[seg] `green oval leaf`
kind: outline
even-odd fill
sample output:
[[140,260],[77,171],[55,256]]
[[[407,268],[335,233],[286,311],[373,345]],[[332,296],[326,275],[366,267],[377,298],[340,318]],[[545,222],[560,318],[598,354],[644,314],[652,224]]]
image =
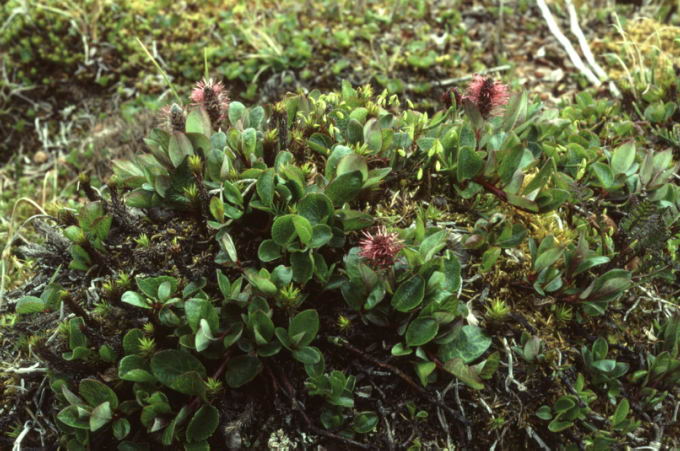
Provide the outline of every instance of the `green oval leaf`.
[[297,346],[302,347],[309,345],[317,335],[320,324],[318,312],[313,309],[307,309],[297,314],[291,321],[288,331],[289,337],[294,337],[300,334],[304,337],[297,342]]
[[137,355],[129,355],[120,360],[118,371],[118,377],[123,380],[134,382],[155,382],[156,380],[152,374],[146,361],[141,357]]
[[538,273],[540,272],[554,263],[561,257],[564,251],[560,248],[555,247],[544,252],[540,254],[534,263],[534,271]]
[[118,398],[115,392],[105,384],[95,379],[90,378],[81,380],[79,387],[79,394],[92,406],[97,406],[105,402],[109,402],[112,409],[116,409],[118,406]]
[[407,328],[405,336],[406,342],[409,346],[421,346],[431,341],[436,335],[438,331],[438,324],[432,317],[420,317],[412,321]]
[[318,363],[321,359],[321,352],[317,348],[310,346],[306,346],[299,349],[292,351],[293,357],[298,361],[306,365],[312,365]]
[[334,179],[326,188],[325,193],[332,201],[334,205],[339,206],[353,199],[359,192],[363,186],[363,177],[360,171],[355,171],[343,174]]
[[207,439],[211,437],[217,428],[219,423],[219,410],[211,405],[205,404],[196,412],[190,421],[186,431],[186,438],[188,442],[199,442]]
[[356,414],[352,423],[352,429],[356,432],[361,434],[370,432],[375,428],[378,423],[379,419],[376,413],[371,411],[364,411]]
[[309,244],[310,247],[314,249],[321,247],[328,243],[333,237],[332,229],[328,225],[324,224],[316,224],[313,228],[313,233],[311,241]]
[[221,223],[224,222],[224,213],[225,215],[224,202],[218,197],[215,196],[211,198],[209,205],[209,210],[214,219]]
[[600,360],[592,362],[592,367],[600,371],[605,373],[609,373],[613,371],[616,367],[616,362],[615,360],[607,359],[603,359],[605,360]]
[[416,275],[401,284],[393,296],[390,304],[397,310],[401,312],[407,312],[412,310],[421,304],[424,298],[425,283],[422,277]]
[[79,413],[79,408],[76,406],[69,406],[62,410],[57,414],[57,418],[63,423],[73,428],[79,429],[90,430],[89,419],[85,416],[81,416]]
[[112,417],[112,412],[111,407],[108,401],[99,405],[93,409],[90,415],[89,424],[89,428],[92,432],[96,431],[111,421]]
[[363,138],[363,127],[361,123],[355,119],[350,118],[347,124],[346,134],[347,140],[350,144],[358,143],[362,142]]
[[636,151],[634,141],[629,141],[616,149],[613,153],[611,161],[611,167],[614,174],[625,174],[635,161]]
[[475,390],[483,390],[484,385],[475,371],[464,363],[462,359],[459,358],[455,358],[444,362],[444,368],[466,384]]
[[336,145],[327,160],[325,169],[324,174],[327,179],[331,179],[335,177],[338,164],[341,159],[345,156],[354,153],[354,151],[348,147],[341,145]]
[[168,276],[160,276],[156,277],[136,277],[136,283],[141,292],[148,297],[153,298],[157,296],[160,285],[164,282],[170,282],[170,291],[173,292],[177,291],[178,281],[174,277]]
[[490,346],[492,341],[490,337],[486,336],[479,327],[471,325],[467,325],[462,327],[456,332],[452,341],[448,343],[441,345],[439,351],[440,360],[446,361],[457,358],[462,359],[463,363],[468,363],[474,361],[483,354]]
[[473,178],[482,170],[484,163],[483,159],[479,155],[472,147],[465,146],[460,149],[457,170],[457,177],[460,182]]
[[290,255],[290,261],[293,273],[293,280],[299,283],[303,284],[309,281],[313,277],[314,264],[312,256],[307,252],[297,252]]
[[536,412],[536,416],[541,419],[547,421],[552,419],[552,412],[550,407],[546,405],[542,405]]
[[273,241],[280,246],[286,246],[295,238],[296,230],[293,218],[294,215],[290,214],[277,217],[273,223],[271,233]]
[[559,432],[564,430],[572,426],[573,426],[573,422],[569,421],[561,421],[557,418],[555,419],[549,423],[548,428],[551,432]]
[[191,142],[185,134],[180,132],[173,132],[169,139],[168,154],[172,163],[175,168],[179,167],[186,157],[193,154],[193,148]]
[[225,380],[228,386],[232,388],[237,388],[246,384],[255,378],[259,374],[263,367],[261,361],[256,357],[248,355],[242,355],[229,360],[225,374]]
[[207,113],[204,108],[196,108],[191,110],[186,119],[186,124],[185,128],[187,133],[197,133],[209,137],[212,133],[211,121]]
[[310,223],[314,224],[325,223],[330,218],[334,211],[332,203],[329,197],[321,193],[309,193],[300,200],[297,205],[299,214],[307,219]]
[[41,299],[34,296],[25,296],[17,301],[15,308],[15,312],[18,314],[23,314],[36,313],[44,311],[45,307],[45,302]]
[[279,245],[272,240],[267,239],[261,242],[258,248],[258,258],[263,262],[268,262],[273,261],[281,257],[281,249]]
[[114,437],[118,440],[122,440],[129,434],[131,430],[131,426],[128,420],[124,418],[121,418],[113,423],[112,428]]
[[293,223],[296,233],[303,244],[308,245],[311,241],[313,233],[313,229],[311,224],[305,217],[298,215],[292,215],[292,219]]
[[184,394],[198,394],[201,390],[202,378],[206,377],[206,370],[200,361],[190,353],[182,351],[169,349],[158,352],[151,358],[151,371],[158,381],[170,388]]
[[368,167],[366,162],[364,158],[357,154],[353,153],[343,157],[339,162],[337,168],[336,172],[338,176],[355,171],[358,171],[362,174],[363,180],[366,180],[368,176]]
[[127,291],[121,296],[121,301],[128,304],[142,308],[149,309],[152,307],[147,301],[145,297],[136,292],[132,291]]
[[256,184],[256,188],[258,195],[262,201],[264,205],[268,206],[272,206],[274,198],[275,177],[275,173],[273,169],[268,169],[262,173],[258,179]]

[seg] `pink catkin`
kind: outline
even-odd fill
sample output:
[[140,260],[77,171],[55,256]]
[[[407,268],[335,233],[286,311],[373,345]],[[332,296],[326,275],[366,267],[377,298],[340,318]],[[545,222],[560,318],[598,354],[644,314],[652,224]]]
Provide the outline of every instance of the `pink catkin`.
[[215,82],[211,79],[204,79],[198,82],[197,82],[191,94],[191,99],[194,103],[199,104],[204,102],[204,92],[206,89],[211,89],[219,96],[226,93],[223,84],[220,82]]
[[465,97],[472,101],[476,103],[479,101],[480,93],[485,83],[485,79],[480,75],[476,74],[473,78],[469,84]]
[[229,100],[224,85],[220,82],[215,82],[211,79],[204,79],[198,82],[192,91],[190,97],[194,105],[203,107],[207,112],[214,126],[215,126],[225,118],[229,104]]
[[482,116],[486,119],[492,115],[498,115],[507,103],[509,98],[508,86],[500,82],[495,81],[491,78],[485,78],[480,75],[475,75],[469,85],[466,94],[463,98],[468,100],[474,104],[480,112]]
[[174,103],[173,104],[164,106],[160,111],[162,118],[165,119],[169,126],[172,131],[185,132],[185,116],[182,107]]
[[360,242],[361,249],[359,255],[367,260],[375,266],[385,268],[392,266],[399,251],[403,248],[403,244],[399,239],[397,233],[388,233],[384,227],[380,227],[374,235],[367,232],[363,233],[364,237]]

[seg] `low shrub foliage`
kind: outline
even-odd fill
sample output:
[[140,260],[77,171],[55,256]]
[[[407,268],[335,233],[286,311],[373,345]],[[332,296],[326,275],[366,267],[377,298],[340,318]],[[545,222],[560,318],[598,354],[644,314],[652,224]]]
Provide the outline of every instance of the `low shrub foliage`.
[[[70,450],[114,446],[126,450],[178,445],[187,449],[221,449],[234,419],[233,409],[282,397],[295,426],[320,438],[362,447],[393,441],[383,406],[387,404],[414,425],[444,416],[452,430],[481,426],[444,398],[451,387],[470,403],[498,392],[512,400],[513,389],[528,412],[520,420],[507,400],[493,417],[492,429],[510,418],[517,424],[530,424],[545,441],[558,443],[575,434],[584,442],[604,447],[628,443],[643,421],[666,408],[680,377],[680,317],[672,316],[652,324],[631,323],[631,337],[646,328],[659,339],[641,349],[643,360],[623,342],[609,342],[601,327],[613,314],[618,322],[640,283],[675,283],[680,189],[672,177],[677,168],[672,149],[649,148],[636,139],[634,124],[626,120],[606,124],[606,141],[598,133],[599,110],[612,106],[584,94],[564,110],[546,109],[527,92],[513,92],[497,81],[476,77],[466,93],[450,92],[448,109],[429,114],[403,106],[396,96],[343,84],[339,92],[291,95],[268,108],[228,100],[221,84],[206,79],[193,91],[191,104],[169,106],[167,128],[154,130],[145,140],[148,152],[112,162],[114,175],[97,190],[85,176],[79,182],[89,200],[76,211],[62,210],[57,219],[63,237],[46,242],[40,271],[50,279],[39,294],[22,296],[15,306],[19,324],[47,316],[62,319],[55,335],[35,334],[29,339],[34,353],[47,364],[60,440]],[[563,353],[554,324],[581,329],[579,353]],[[400,393],[390,388],[391,399],[379,398],[380,381],[410,395],[406,407],[395,407]],[[430,438],[443,447],[449,430]],[[243,438],[242,446],[264,446],[260,440]]]

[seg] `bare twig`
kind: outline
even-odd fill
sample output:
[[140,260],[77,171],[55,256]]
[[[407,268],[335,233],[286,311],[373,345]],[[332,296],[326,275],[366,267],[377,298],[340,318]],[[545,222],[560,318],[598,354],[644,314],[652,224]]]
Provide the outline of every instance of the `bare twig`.
[[401,370],[387,363],[381,361],[373,357],[350,344],[346,340],[342,339],[341,341],[333,341],[333,343],[348,350],[377,365],[390,371],[394,374],[398,376],[419,393],[428,398],[432,398],[432,396],[423,388]]
[[621,98],[621,93],[614,81],[610,79],[608,75],[604,70],[597,62],[583,33],[579,25],[577,13],[572,0],[565,0],[568,11],[570,17],[571,31],[577,38],[582,51],[588,63],[600,79],[604,81],[608,80],[609,89],[613,96],[617,98]]
[[565,36],[556,22],[549,8],[544,0],[537,0],[538,6],[551,32],[559,42],[568,55],[574,65],[593,85],[599,87],[601,82],[588,66],[584,63],[580,56],[576,51],[569,39]]
[[624,322],[627,321],[628,315],[639,305],[641,298],[638,297],[633,305],[628,309],[624,315],[623,320]]
[[678,309],[678,305],[674,303],[661,298],[653,293],[648,289],[641,285],[637,285],[637,288],[641,290],[645,294],[647,299],[657,302],[658,307],[658,311],[662,312],[664,316],[669,317],[673,314],[668,311],[668,309]]
[[[454,449],[450,434],[450,428],[447,421],[446,422],[446,417],[441,406],[437,406],[437,414],[440,424],[446,435],[447,449]],[[458,381],[453,379],[442,392],[437,392],[437,399],[440,404],[443,404],[445,396],[451,388],[455,386],[457,391]],[[463,417],[465,420],[465,414],[461,404],[459,406]],[[466,429],[470,430],[469,424],[466,424]],[[468,442],[471,438],[468,433]],[[461,401],[458,397],[458,401]]]
[[47,368],[39,366],[39,362],[36,362],[35,364],[29,367],[21,368],[7,368],[1,371],[18,374],[27,374],[39,372],[39,373],[47,371]]
[[21,444],[26,435],[32,430],[32,428],[30,424],[30,420],[25,423],[24,422],[24,426],[22,430],[16,438],[13,445],[12,451],[19,451],[22,449]]
[[94,320],[90,314],[75,300],[71,294],[67,292],[61,299],[66,306],[71,310],[71,312],[83,319],[86,325],[93,329],[100,329],[100,325],[98,321]]
[[508,376],[506,377],[505,384],[506,391],[509,391],[509,386],[512,381],[517,387],[519,391],[526,391],[527,389],[525,385],[516,379],[514,378],[513,367],[514,367],[513,360],[512,351],[509,346],[505,337],[504,337],[502,341],[505,349],[508,356],[508,364],[507,362],[508,370]]
[[295,395],[295,390],[290,382],[286,377],[285,373],[281,372],[280,377],[283,383],[280,386],[282,387],[282,391],[291,401],[293,409],[299,412],[303,418],[309,430],[314,433],[334,440],[336,443],[341,442],[348,444],[361,449],[371,449],[371,447],[365,444],[356,441],[322,429],[315,426],[307,414],[306,414],[304,406],[298,401]]
[[[471,80],[474,76],[474,74],[470,74],[464,76],[446,79],[439,82],[439,86],[445,87],[466,81]],[[476,74],[482,75],[494,73],[508,70],[513,66],[505,64],[507,65],[503,65],[491,68],[479,72]]]
[[478,400],[491,416],[495,419],[495,417],[492,410],[488,405],[484,399],[480,396]]
[[391,451],[393,451],[395,448],[394,438],[391,426],[388,420],[386,411],[381,401],[379,399],[377,403],[378,407],[378,411],[381,416],[384,423],[386,432],[388,449]]
[[478,176],[474,178],[473,177],[472,181],[482,186],[488,193],[492,194],[500,200],[506,203],[519,210],[529,213],[534,214],[538,214],[538,212],[513,204],[509,202],[507,194],[501,189],[486,180],[482,176]]
[[534,440],[541,448],[547,451],[551,451],[551,448],[547,446],[547,445],[541,438],[532,428],[530,425],[527,425],[525,429],[526,432],[528,436]]
[[[386,369],[398,376],[414,389],[419,394],[428,401],[444,409],[457,420],[464,424],[468,424],[468,421],[457,412],[423,388],[414,381],[400,369],[389,364],[381,361],[371,356],[350,344],[344,338],[338,337],[332,337],[330,342],[337,346],[342,347],[381,367]],[[438,359],[431,357],[439,368],[443,368],[442,364]]]
[[437,416],[440,423],[441,429],[445,432],[446,436],[447,449],[453,449],[452,441],[450,434],[450,428],[446,419],[446,417],[442,409],[438,406],[436,409]]
[[572,0],[565,0],[570,20],[570,30],[577,38],[582,52],[591,68],[601,80],[607,79],[608,76],[601,66],[597,63],[583,32],[579,25],[578,16]]
[[[459,383],[456,379],[454,386],[455,390],[454,389],[455,400],[463,418],[466,420],[466,414],[461,401],[459,393]],[[469,443],[472,439],[472,431],[470,425],[466,423],[466,435]]]

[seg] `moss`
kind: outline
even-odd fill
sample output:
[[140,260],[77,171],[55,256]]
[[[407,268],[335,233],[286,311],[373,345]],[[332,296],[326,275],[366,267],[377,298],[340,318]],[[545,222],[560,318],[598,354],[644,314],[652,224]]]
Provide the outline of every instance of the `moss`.
[[680,67],[678,63],[680,59],[680,42],[676,39],[680,32],[680,27],[660,23],[652,18],[640,18],[624,22],[622,29],[618,29],[618,34],[596,44],[595,48],[606,56],[610,67],[610,76],[625,88],[639,94],[648,102],[666,98],[672,100],[673,92],[677,89],[676,72]]

